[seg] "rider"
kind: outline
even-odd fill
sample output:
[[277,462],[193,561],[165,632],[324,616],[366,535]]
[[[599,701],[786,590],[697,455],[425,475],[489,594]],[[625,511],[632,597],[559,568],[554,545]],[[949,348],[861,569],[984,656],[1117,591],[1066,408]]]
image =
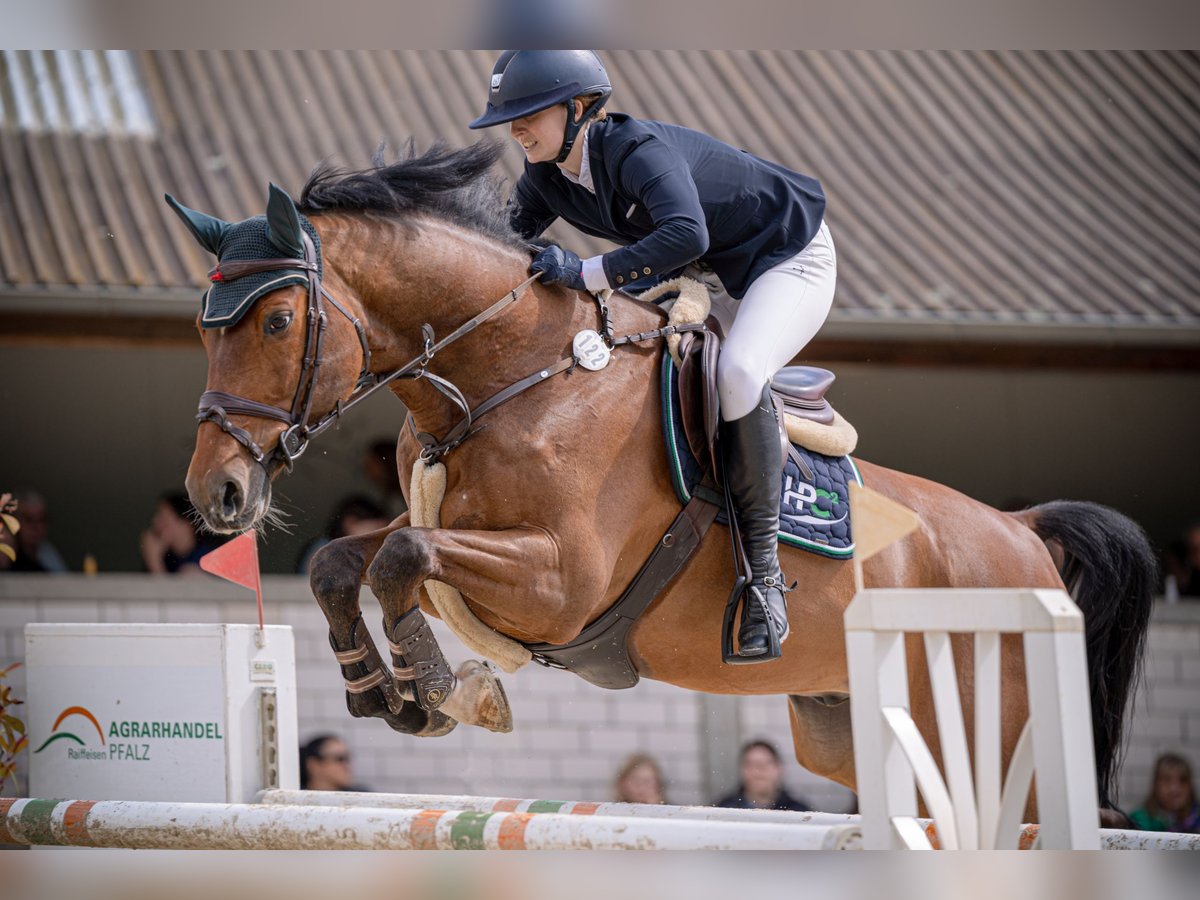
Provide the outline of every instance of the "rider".
[[739,628],[739,655],[754,661],[770,660],[769,615],[780,641],[788,635],[784,579],[778,560],[780,437],[769,389],[769,379],[810,341],[828,316],[835,288],[836,256],[824,218],[825,198],[819,182],[690,129],[605,111],[612,88],[603,63],[593,51],[559,50],[504,51],[493,69],[486,111],[469,125],[474,129],[510,122],[511,135],[523,148],[527,161],[510,200],[512,225],[526,240],[538,236],[560,217],[581,230],[624,246],[586,260],[554,244],[537,253],[530,269],[543,274],[542,283],[592,291],[630,288],[685,270],[702,273],[717,313],[733,314],[718,363],[718,388],[729,486],[736,506],[752,573]]

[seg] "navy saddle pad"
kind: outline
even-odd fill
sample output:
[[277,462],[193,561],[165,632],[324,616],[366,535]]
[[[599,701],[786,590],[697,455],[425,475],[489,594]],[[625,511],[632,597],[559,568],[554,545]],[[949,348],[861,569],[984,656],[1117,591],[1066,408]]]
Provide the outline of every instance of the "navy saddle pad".
[[[808,479],[790,455],[780,477],[781,497],[779,539],[782,543],[836,559],[847,559],[853,555],[854,543],[852,536],[848,487],[851,480],[862,486],[863,480],[850,456],[830,457],[793,445],[798,454],[804,459],[813,477]],[[669,354],[663,353],[662,388],[664,433],[674,489],[683,503],[688,502],[701,479],[702,472],[687,443],[680,409],[677,371]],[[723,510],[717,521],[728,523],[727,514]]]

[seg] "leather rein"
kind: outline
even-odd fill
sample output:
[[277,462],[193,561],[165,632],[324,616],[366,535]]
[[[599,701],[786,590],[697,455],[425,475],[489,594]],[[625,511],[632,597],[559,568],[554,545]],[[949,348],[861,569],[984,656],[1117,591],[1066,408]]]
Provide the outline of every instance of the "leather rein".
[[[281,467],[291,471],[294,461],[302,455],[311,440],[337,421],[342,415],[375,392],[399,378],[423,378],[458,406],[465,416],[440,440],[425,432],[418,433],[410,414],[406,422],[422,446],[421,458],[430,465],[478,431],[473,422],[491,410],[557,373],[573,371],[580,358],[571,355],[510,385],[472,409],[463,394],[451,381],[429,372],[427,366],[440,351],[517,302],[540,274],[531,276],[439,341],[429,323],[422,326],[423,351],[407,363],[381,376],[370,371],[371,354],[364,325],[321,285],[316,248],[306,232],[303,236],[305,259],[285,258],[219,263],[208,276],[223,283],[263,271],[294,270],[305,272],[307,284],[307,324],[301,372],[290,410],[221,391],[204,391],[199,400],[198,423],[211,422],[245,447],[255,461],[265,468],[269,477]],[[328,320],[325,299],[354,326],[362,351],[362,366],[350,397],[338,400],[334,408],[310,425],[309,418],[320,372],[322,346]],[[593,295],[600,318],[599,338],[610,348],[690,331],[706,331],[704,324],[666,326],[656,330],[613,338],[608,308],[601,298]],[[230,414],[277,420],[287,424],[274,449],[266,454],[246,430],[229,421]]]

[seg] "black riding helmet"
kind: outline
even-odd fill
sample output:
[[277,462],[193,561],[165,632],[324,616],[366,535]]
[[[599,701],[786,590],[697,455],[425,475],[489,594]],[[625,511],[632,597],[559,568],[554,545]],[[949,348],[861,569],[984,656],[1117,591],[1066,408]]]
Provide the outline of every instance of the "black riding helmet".
[[587,50],[507,50],[500,56],[492,72],[487,107],[482,115],[470,123],[470,128],[475,129],[506,123],[569,101],[578,96],[600,94],[600,99],[589,107],[577,121],[569,106],[563,144],[557,162],[563,162],[571,150],[581,128],[604,104],[613,90],[604,66],[595,52]]

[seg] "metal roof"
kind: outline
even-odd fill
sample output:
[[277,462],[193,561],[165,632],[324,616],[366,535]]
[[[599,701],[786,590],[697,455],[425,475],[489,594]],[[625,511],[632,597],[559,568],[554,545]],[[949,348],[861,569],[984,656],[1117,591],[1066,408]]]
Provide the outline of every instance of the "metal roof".
[[[916,52],[615,51],[604,53],[616,88],[610,109],[689,125],[821,179],[829,199],[827,217],[838,246],[840,277],[832,321],[846,334],[885,336],[910,331],[949,338],[975,327],[1014,338],[1055,333],[1068,343],[1095,333],[1200,344],[1200,54],[1193,52]],[[189,205],[233,220],[258,213],[271,180],[297,192],[314,163],[331,155],[346,165],[363,166],[379,142],[471,141],[465,123],[478,113],[495,53],[485,51],[8,51],[0,64],[0,306],[102,302],[135,311],[139,301],[185,298],[189,316],[210,262],[160,199],[167,190]],[[561,226],[556,234],[583,252],[602,246]],[[510,177],[520,172],[515,145],[503,161]]]

